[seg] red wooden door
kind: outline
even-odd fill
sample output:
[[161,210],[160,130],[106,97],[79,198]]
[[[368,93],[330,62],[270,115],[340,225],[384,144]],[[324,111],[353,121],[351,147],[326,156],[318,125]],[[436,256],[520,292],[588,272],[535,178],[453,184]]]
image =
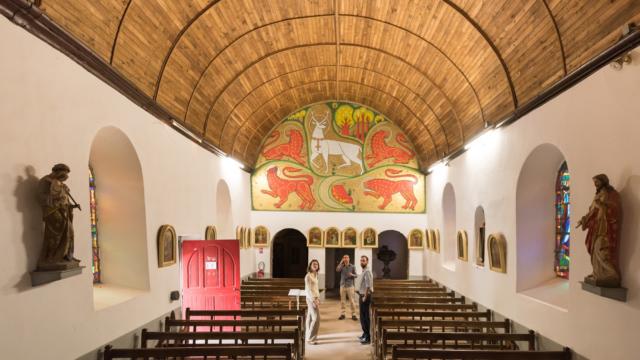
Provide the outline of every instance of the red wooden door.
[[240,309],[240,265],[239,244],[238,240],[191,240],[182,242],[182,268],[183,280],[182,288],[183,299],[182,304],[183,315],[187,307],[199,310],[215,310]]

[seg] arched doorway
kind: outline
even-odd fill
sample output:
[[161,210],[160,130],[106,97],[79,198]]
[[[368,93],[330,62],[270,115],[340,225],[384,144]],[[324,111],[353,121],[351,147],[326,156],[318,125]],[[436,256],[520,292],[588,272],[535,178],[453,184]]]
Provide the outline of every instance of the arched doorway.
[[378,255],[384,246],[396,253],[395,254],[395,259],[389,263],[390,275],[392,279],[408,279],[408,248],[406,236],[396,230],[388,230],[380,233],[379,236],[379,247],[373,250],[372,269],[375,278],[382,278],[384,263],[378,259]]
[[308,259],[307,240],[303,233],[295,229],[288,228],[280,231],[274,236],[272,246],[272,276],[277,278],[290,277],[305,277]]

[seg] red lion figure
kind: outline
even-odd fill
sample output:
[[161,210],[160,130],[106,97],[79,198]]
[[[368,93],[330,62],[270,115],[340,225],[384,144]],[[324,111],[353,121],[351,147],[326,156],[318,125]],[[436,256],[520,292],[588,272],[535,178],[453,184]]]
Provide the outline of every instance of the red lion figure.
[[[277,145],[263,151],[262,155],[268,160],[280,160],[286,156],[291,158],[300,164],[305,165],[305,161],[302,155],[302,150],[304,142],[301,131],[294,129],[290,129],[285,132],[289,139],[289,142]],[[265,146],[271,146],[280,136],[280,132],[276,130],[270,136],[270,141]]]
[[414,210],[417,203],[417,199],[413,190],[414,185],[417,184],[418,180],[416,176],[412,174],[400,174],[403,170],[391,169],[385,170],[385,175],[390,178],[395,178],[408,177],[413,180],[406,180],[394,181],[386,179],[373,179],[365,181],[363,184],[365,188],[364,194],[371,196],[377,199],[381,197],[384,199],[383,203],[377,207],[382,210],[391,202],[393,194],[398,193],[405,199],[405,203],[401,208]]
[[[311,187],[314,180],[312,176],[303,174],[293,176],[290,173],[298,172],[302,170],[291,167],[285,167],[282,172],[284,176],[290,179],[279,177],[277,173],[278,171],[277,165],[267,169],[267,182],[270,190],[261,190],[261,192],[270,196],[281,199],[273,206],[280,208],[288,199],[290,193],[295,192],[302,201],[300,205],[301,210],[307,209],[311,210],[315,203],[315,199]],[[303,180],[292,180],[299,178]]]
[[372,167],[384,160],[392,158],[394,159],[393,163],[400,164],[405,164],[415,157],[415,153],[410,148],[408,142],[403,134],[396,134],[396,141],[400,144],[402,148],[387,145],[386,140],[389,136],[390,132],[386,130],[380,130],[372,135],[371,146],[371,153],[366,156],[366,160],[370,160],[367,166]]
[[353,199],[348,193],[344,186],[345,185],[340,184],[332,186],[331,191],[334,198],[344,204],[353,204]]

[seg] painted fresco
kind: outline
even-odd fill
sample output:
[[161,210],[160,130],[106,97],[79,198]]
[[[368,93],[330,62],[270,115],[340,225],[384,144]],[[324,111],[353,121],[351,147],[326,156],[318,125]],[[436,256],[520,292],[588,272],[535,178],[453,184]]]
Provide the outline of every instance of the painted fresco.
[[339,102],[326,102],[305,107],[286,118],[269,134],[263,145],[252,176],[252,205],[254,210],[287,211],[397,212],[406,213],[425,213],[425,195],[424,176],[419,170],[414,148],[405,135],[395,124],[374,110],[358,104]]

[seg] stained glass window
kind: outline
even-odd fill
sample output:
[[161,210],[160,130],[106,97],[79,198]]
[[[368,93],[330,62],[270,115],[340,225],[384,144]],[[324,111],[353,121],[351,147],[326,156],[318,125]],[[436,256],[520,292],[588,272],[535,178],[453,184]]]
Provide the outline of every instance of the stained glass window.
[[569,275],[570,255],[570,176],[566,162],[563,162],[558,172],[556,182],[556,199],[555,203],[556,209],[556,219],[555,272],[558,277],[568,279]]
[[92,263],[93,283],[101,283],[100,274],[100,265],[99,248],[97,226],[98,219],[97,218],[97,213],[95,192],[96,188],[93,170],[89,166],[89,177],[90,199],[90,208],[91,226],[92,248]]

